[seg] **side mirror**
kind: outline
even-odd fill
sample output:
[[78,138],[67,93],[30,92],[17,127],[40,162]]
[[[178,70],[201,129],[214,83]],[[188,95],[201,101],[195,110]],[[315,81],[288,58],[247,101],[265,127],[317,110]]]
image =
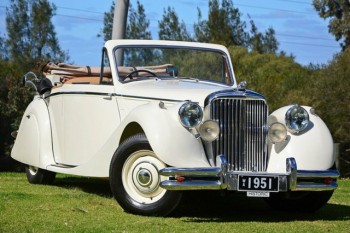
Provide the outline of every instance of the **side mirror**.
[[166,73],[170,75],[171,76],[175,77],[178,76],[178,69],[176,67],[172,66],[168,66],[166,69]]

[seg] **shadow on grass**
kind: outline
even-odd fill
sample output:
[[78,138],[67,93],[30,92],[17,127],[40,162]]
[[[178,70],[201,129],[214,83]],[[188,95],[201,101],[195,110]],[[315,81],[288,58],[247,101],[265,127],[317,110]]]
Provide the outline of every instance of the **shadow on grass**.
[[53,184],[55,186],[64,188],[69,189],[79,189],[83,191],[84,192],[98,195],[104,197],[112,197],[112,193],[111,193],[108,179],[90,178],[82,177],[69,176],[65,177],[56,177],[56,178]]
[[201,222],[205,221],[210,222],[248,222],[252,221],[257,222],[278,222],[301,221],[309,221],[324,220],[329,221],[350,220],[350,206],[333,204],[328,204],[314,213],[308,213],[286,212],[277,211],[269,207],[262,198],[247,198],[245,193],[235,193],[221,197],[217,192],[205,191],[194,191],[196,192],[184,193],[184,198],[180,205],[174,213],[172,217],[188,217],[183,221],[190,222]]
[[[181,218],[185,217],[182,221],[189,222],[248,222],[252,221],[257,222],[278,222],[301,221],[309,221],[324,220],[329,221],[350,220],[350,206],[334,204],[328,204],[315,213],[296,213],[276,211],[269,207],[262,198],[247,198],[244,193],[234,193],[224,196],[215,191],[192,191],[190,192],[184,192],[183,198],[178,208],[168,217],[175,218]],[[84,192],[99,195],[99,196],[111,198],[112,196],[110,189],[108,180],[104,179],[77,177],[70,177],[56,178],[54,186],[70,189],[79,189]]]

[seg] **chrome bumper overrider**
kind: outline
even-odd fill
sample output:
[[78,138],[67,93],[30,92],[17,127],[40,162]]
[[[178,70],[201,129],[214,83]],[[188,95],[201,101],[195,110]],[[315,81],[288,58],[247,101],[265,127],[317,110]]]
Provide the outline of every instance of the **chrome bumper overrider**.
[[339,172],[336,170],[314,171],[306,170],[297,170],[297,165],[294,158],[289,158],[286,160],[287,164],[286,173],[271,173],[232,171],[227,171],[227,166],[225,163],[220,167],[196,168],[178,168],[170,167],[160,170],[160,175],[168,177],[170,178],[159,183],[161,187],[168,190],[219,190],[224,189],[238,191],[238,179],[239,175],[264,176],[279,176],[279,192],[294,191],[319,191],[334,190],[338,187],[336,180],[339,176]]

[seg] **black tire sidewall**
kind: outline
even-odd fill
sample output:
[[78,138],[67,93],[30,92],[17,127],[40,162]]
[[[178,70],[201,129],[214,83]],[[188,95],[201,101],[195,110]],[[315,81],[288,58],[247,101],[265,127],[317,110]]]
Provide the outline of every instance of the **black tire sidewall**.
[[44,170],[39,168],[36,173],[37,174],[32,174],[30,170],[29,166],[25,166],[25,172],[29,183],[34,184],[44,184],[44,185],[48,184],[52,184],[55,178],[56,174],[56,173],[50,171]]
[[137,202],[133,198],[129,196],[124,187],[122,180],[122,171],[124,164],[131,154],[137,151],[142,150],[148,150],[153,151],[145,135],[143,134],[137,134],[127,139],[124,143],[123,142],[120,146],[115,152],[111,161],[110,170],[110,187],[114,197],[123,209],[127,212],[142,215],[149,215],[164,216],[169,214],[173,210],[174,210],[180,201],[181,197],[181,192],[167,190],[163,197],[159,200],[151,204],[145,204]]

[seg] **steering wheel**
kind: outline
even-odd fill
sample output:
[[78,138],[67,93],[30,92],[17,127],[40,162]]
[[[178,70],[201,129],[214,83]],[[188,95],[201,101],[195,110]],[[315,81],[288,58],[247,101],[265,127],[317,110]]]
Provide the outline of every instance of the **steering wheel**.
[[154,73],[148,70],[144,69],[139,69],[141,70],[135,70],[131,72],[127,75],[126,75],[124,79],[131,78],[129,79],[133,79],[133,75],[140,72],[144,72],[148,73],[154,77],[156,77],[158,76]]

